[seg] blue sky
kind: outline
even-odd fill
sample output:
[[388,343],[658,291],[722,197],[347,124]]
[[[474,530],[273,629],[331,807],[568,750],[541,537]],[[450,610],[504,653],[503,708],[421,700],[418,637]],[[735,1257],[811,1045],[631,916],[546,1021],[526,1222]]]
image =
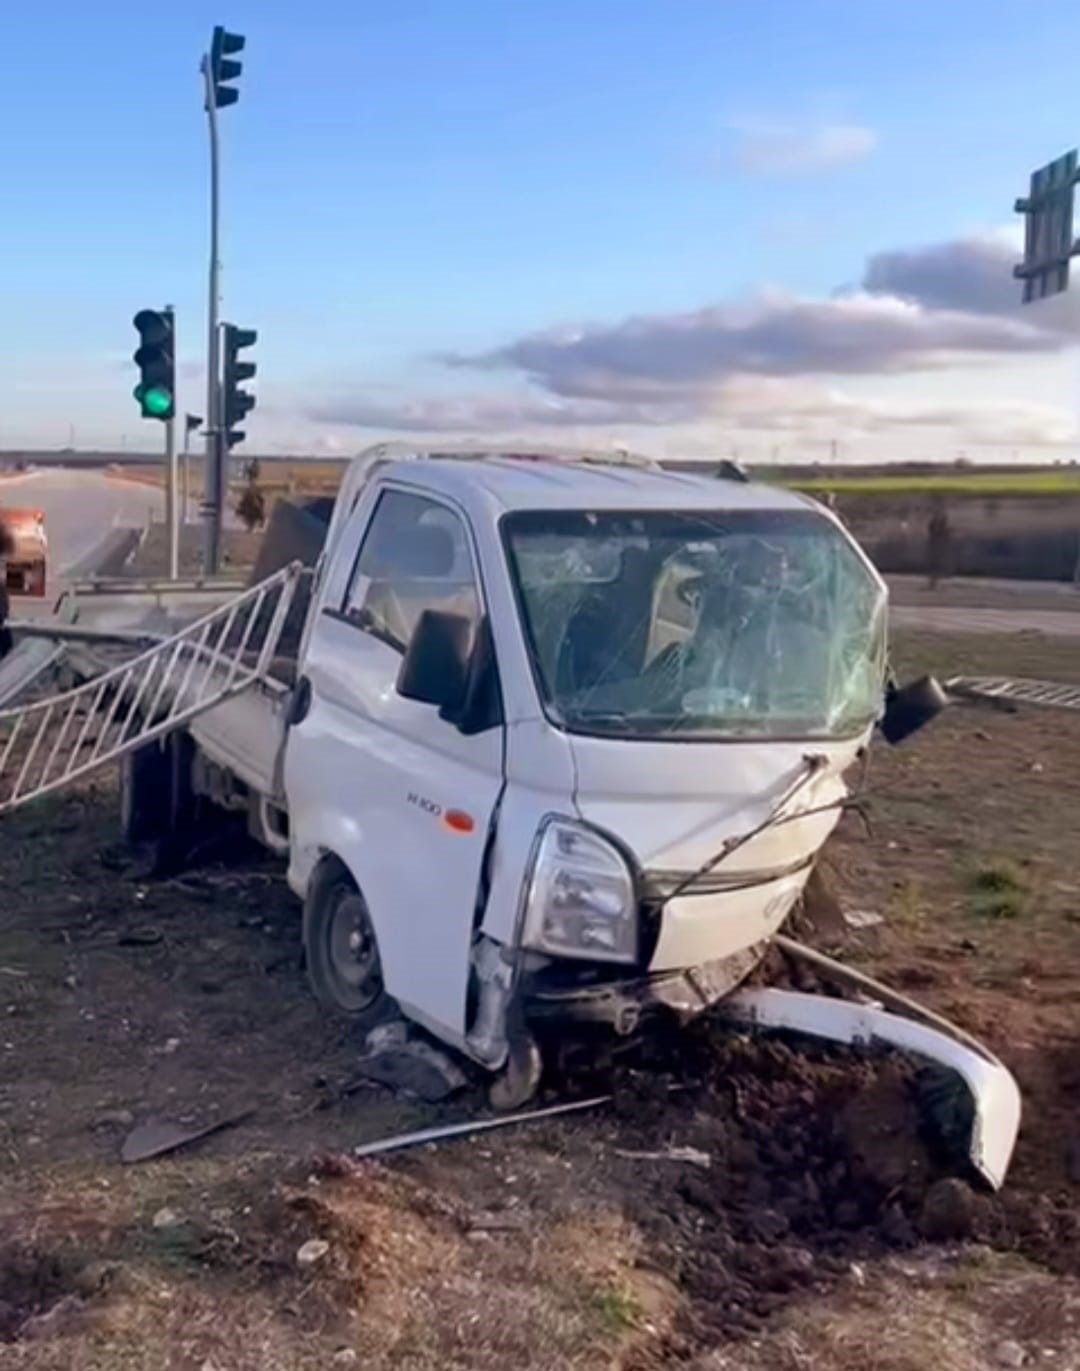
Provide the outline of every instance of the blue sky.
[[[254,3],[160,5],[58,2],[4,13],[8,62],[0,92],[5,213],[0,218],[0,292],[7,326],[0,337],[0,446],[76,442],[152,447],[160,435],[135,414],[132,313],[169,300],[178,311],[186,406],[201,411],[199,370],[205,326],[206,154],[198,62],[215,21],[247,35],[240,103],[224,112],[224,317],[258,329],[259,407],[248,426],[253,446],[350,451],[394,428],[471,433],[555,429],[588,439],[692,450],[739,443],[748,451],[836,441],[853,454],[889,455],[893,442],[951,454],[988,434],[1034,455],[1067,441],[1080,393],[1072,350],[1061,341],[987,336],[947,328],[945,350],[902,339],[872,365],[773,349],[778,331],[815,327],[782,301],[829,302],[838,287],[857,287],[873,254],[952,243],[994,244],[1008,273],[1004,228],[1030,169],[1080,140],[1075,68],[1080,8],[1063,0],[1029,8],[1001,0],[873,6],[862,0],[619,0],[588,0]],[[707,310],[756,310],[754,331],[708,316]],[[560,329],[556,356],[529,340]],[[630,361],[620,327],[639,319]],[[704,332],[703,353],[672,364]],[[930,308],[912,286],[911,309]]]

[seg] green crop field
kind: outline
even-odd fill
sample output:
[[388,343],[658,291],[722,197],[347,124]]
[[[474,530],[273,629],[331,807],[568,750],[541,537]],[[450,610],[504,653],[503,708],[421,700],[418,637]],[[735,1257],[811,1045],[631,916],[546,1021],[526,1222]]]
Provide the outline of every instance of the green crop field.
[[1069,469],[995,473],[983,471],[966,474],[954,471],[938,474],[924,473],[826,477],[786,481],[792,488],[812,494],[831,493],[838,495],[885,495],[936,494],[979,497],[1080,495],[1080,469]]

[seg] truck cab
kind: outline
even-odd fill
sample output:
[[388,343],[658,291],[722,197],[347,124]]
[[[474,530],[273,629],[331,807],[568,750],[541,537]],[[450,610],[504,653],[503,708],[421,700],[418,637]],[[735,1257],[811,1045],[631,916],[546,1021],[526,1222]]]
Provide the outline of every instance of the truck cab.
[[288,821],[288,881],[305,902],[305,944],[316,993],[334,1009],[374,1023],[388,1003],[489,1069],[500,1069],[531,1036],[530,1023],[551,1015],[603,1020],[624,1029],[652,1006],[693,1014],[733,988],[753,967],[795,903],[847,794],[846,780],[884,707],[886,592],[879,575],[836,518],[809,499],[771,487],[664,471],[652,465],[485,453],[378,458],[355,466],[344,482],[317,568],[288,713],[281,776]]

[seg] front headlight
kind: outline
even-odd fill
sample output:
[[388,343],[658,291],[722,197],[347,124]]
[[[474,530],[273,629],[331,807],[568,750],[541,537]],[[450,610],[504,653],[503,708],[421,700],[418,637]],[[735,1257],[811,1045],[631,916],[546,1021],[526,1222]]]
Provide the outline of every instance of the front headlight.
[[592,830],[568,820],[549,819],[541,833],[526,897],[523,943],[527,946],[557,955],[609,961],[633,962],[637,954],[637,906],[632,875],[624,856],[608,840]]

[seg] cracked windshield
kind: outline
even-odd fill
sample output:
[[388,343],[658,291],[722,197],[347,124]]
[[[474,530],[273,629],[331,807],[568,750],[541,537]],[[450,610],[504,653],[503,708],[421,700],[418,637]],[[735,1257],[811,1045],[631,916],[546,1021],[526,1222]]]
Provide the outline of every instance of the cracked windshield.
[[840,737],[865,727],[880,711],[884,668],[884,601],[879,582],[833,525],[814,513],[782,515],[772,512],[733,514],[526,512],[507,520],[510,554],[536,673],[549,713],[569,730],[657,737],[672,734],[708,737]]

